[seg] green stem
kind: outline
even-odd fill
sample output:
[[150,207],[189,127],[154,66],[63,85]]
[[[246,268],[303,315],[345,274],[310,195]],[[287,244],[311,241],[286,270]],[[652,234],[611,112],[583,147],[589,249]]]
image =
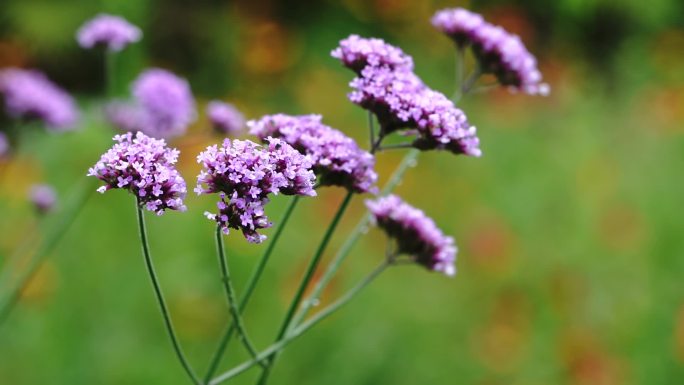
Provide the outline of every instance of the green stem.
[[[241,314],[248,303],[261,277],[267,263],[291,215],[300,199],[298,195],[291,200],[279,225],[277,226],[276,231],[263,254],[248,281],[243,295],[240,300],[239,309]],[[230,323],[223,335],[213,356],[207,372],[204,377],[204,382],[207,383],[215,373],[228,344],[235,330],[233,323]]]
[[368,120],[370,139],[370,146],[373,147],[375,143],[375,132],[374,117],[373,113],[369,109],[368,114]]
[[245,347],[254,359],[257,353],[252,344],[243,325],[241,315],[236,303],[235,294],[230,276],[228,264],[224,249],[223,238],[223,233],[220,225],[218,225],[216,231],[217,253],[221,270],[223,283],[226,293],[229,309],[237,332]]
[[[293,319],[306,289],[311,280],[325,250],[342,216],[349,204],[354,193],[350,191],[345,197],[327,230],[316,252],[311,260],[304,276],[284,318],[275,341],[282,339],[290,327]],[[263,385],[267,382],[272,366],[277,357],[277,354],[269,358],[257,384]]]
[[171,340],[173,347],[178,358],[184,369],[194,384],[198,385],[202,384],[187,361],[184,355],[176,335],[173,326],[168,309],[163,296],[153,264],[150,254],[143,209],[139,201],[137,201],[137,213],[139,230],[145,262],[155,293],[164,321],[166,328]]
[[[312,293],[303,303],[302,308],[293,322],[293,325],[298,325],[308,312],[313,305],[319,301],[322,292],[339,269],[342,263],[349,254],[356,243],[369,226],[371,219],[371,214],[366,212],[366,215],[362,218],[346,240],[332,261],[328,266],[322,277],[317,283],[312,291]],[[406,171],[411,167],[415,166],[420,150],[413,149],[406,154],[382,190],[380,195],[384,196],[392,192],[401,181]]]
[[244,372],[259,362],[274,356],[280,352],[285,346],[321,321],[328,317],[347,303],[357,294],[379,276],[390,264],[385,261],[374,270],[365,278],[336,301],[317,313],[308,320],[299,326],[293,329],[282,338],[259,353],[254,359],[247,361],[220,375],[208,382],[209,385],[216,385],[226,381]]
[[478,80],[482,74],[481,68],[478,65],[472,72],[467,79],[463,82],[458,90],[453,97],[452,100],[456,105],[462,97],[470,93]]

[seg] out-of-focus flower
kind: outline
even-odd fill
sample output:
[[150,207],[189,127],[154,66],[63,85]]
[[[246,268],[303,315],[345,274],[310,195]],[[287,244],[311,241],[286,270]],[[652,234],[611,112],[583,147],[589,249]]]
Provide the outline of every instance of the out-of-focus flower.
[[460,8],[438,11],[433,17],[432,22],[435,27],[453,39],[461,46],[470,45],[478,61],[480,70],[484,73],[490,73],[496,76],[501,85],[508,86],[510,90],[530,94],[548,95],[550,91],[548,84],[542,82],[542,73],[538,70],[536,59],[526,48],[519,37],[508,32],[499,26],[493,25],[484,21],[481,16]]
[[128,45],[137,42],[141,39],[142,33],[140,29],[123,18],[118,16],[105,14],[100,14],[82,25],[77,33],[77,40],[80,46],[87,49],[92,48],[97,45],[102,45],[111,51],[120,51]]
[[407,255],[417,263],[424,266],[430,270],[441,272],[449,276],[454,275],[456,271],[454,266],[457,249],[453,238],[444,235],[431,218],[427,217],[422,211],[411,206],[404,202],[395,194],[372,201],[367,201],[366,204],[373,216],[375,222],[388,236],[396,241],[397,247],[394,257],[398,255]]
[[344,65],[359,74],[366,66],[381,67],[385,67],[390,70],[413,71],[413,61],[411,57],[407,55],[399,48],[386,43],[384,40],[376,38],[363,38],[357,35],[350,35],[349,37],[341,41],[339,46],[331,52],[332,57],[339,59]]
[[309,158],[301,154],[284,141],[274,138],[267,138],[267,145],[263,147],[251,141],[231,140],[225,139],[221,147],[215,145],[209,147],[198,156],[197,160],[203,167],[198,177],[198,182],[195,191],[198,195],[219,193],[218,214],[204,213],[208,218],[215,221],[221,226],[224,233],[228,234],[230,228],[241,230],[248,241],[254,243],[261,243],[266,237],[256,231],[272,225],[265,214],[264,207],[269,201],[268,194],[275,194],[312,196],[316,195],[313,185],[315,178],[314,173],[310,170],[312,163]]
[[7,155],[9,153],[10,149],[10,145],[9,140],[5,133],[0,131],[0,159]]
[[292,116],[281,114],[265,116],[259,120],[247,122],[251,133],[263,140],[269,137],[281,138],[300,152],[311,157],[314,171],[318,177],[318,182],[322,185],[332,185],[341,186],[358,193],[375,192],[375,184],[377,180],[377,175],[374,169],[375,158],[369,153],[359,148],[355,141],[341,132],[323,124],[321,115],[312,115]]
[[7,114],[13,118],[36,119],[43,121],[48,128],[58,131],[66,130],[74,126],[78,118],[78,111],[72,97],[47,78],[44,74],[34,70],[26,70],[15,68],[0,69],[0,91],[4,96]]
[[156,138],[169,138],[182,135],[196,118],[195,102],[188,82],[168,71],[156,68],[145,70],[134,82],[132,88],[134,99],[133,103],[126,103],[116,102],[109,105],[106,110],[106,114],[109,121],[120,129],[127,131],[139,131]]
[[206,113],[215,131],[221,134],[230,135],[237,135],[242,131],[245,125],[245,120],[244,116],[234,105],[218,101],[211,101],[207,106]]
[[57,195],[53,187],[49,185],[45,184],[38,184],[32,186],[29,193],[29,197],[36,209],[40,214],[45,214],[52,210],[57,202]]
[[105,182],[105,186],[98,188],[98,192],[103,193],[108,190],[118,188],[126,189],[133,194],[144,208],[161,216],[166,209],[184,211],[187,207],[182,203],[187,191],[185,182],[175,167],[179,154],[179,150],[168,148],[164,140],[151,138],[140,132],[135,134],[130,133],[114,136],[115,143],[88,172],[88,176],[94,176]]

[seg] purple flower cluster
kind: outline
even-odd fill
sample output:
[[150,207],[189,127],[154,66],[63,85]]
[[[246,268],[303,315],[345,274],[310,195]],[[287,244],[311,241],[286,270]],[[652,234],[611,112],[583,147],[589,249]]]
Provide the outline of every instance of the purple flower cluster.
[[236,135],[241,132],[245,125],[245,119],[243,115],[236,107],[231,104],[218,101],[211,101],[207,106],[206,113],[212,125],[216,132],[227,135]]
[[128,45],[136,42],[140,40],[142,36],[141,30],[121,17],[107,14],[100,14],[95,17],[84,24],[77,32],[77,41],[82,48],[90,49],[97,45],[103,45],[110,51],[120,51]]
[[241,230],[248,241],[254,243],[261,243],[267,237],[256,232],[272,225],[265,214],[264,207],[269,201],[268,194],[316,196],[313,186],[315,175],[310,169],[312,165],[311,160],[298,152],[284,141],[274,138],[268,138],[265,148],[251,141],[232,140],[226,139],[221,147],[215,145],[209,147],[196,158],[203,168],[198,177],[198,183],[195,191],[198,195],[215,193],[219,193],[218,214],[205,213],[208,218],[217,222],[227,235],[230,228]]
[[73,99],[44,75],[38,71],[13,68],[0,70],[0,91],[4,96],[7,114],[14,118],[35,119],[41,120],[50,128],[57,130],[65,130],[74,126],[78,118],[78,111]]
[[454,153],[475,156],[481,155],[475,127],[469,124],[464,113],[454,105],[452,101],[442,94],[429,88],[412,70],[412,60],[398,48],[390,45],[379,39],[364,39],[357,36],[352,36],[341,42],[339,47],[333,51],[333,56],[339,58],[359,75],[349,84],[353,89],[348,98],[354,103],[374,113],[381,125],[381,134],[386,135],[397,130],[409,130],[408,133],[416,136],[413,146],[422,150],[439,149],[449,150]]
[[375,223],[391,238],[395,239],[397,243],[396,255],[408,255],[417,263],[424,266],[430,270],[441,272],[449,276],[454,275],[456,270],[454,265],[457,250],[452,237],[445,236],[432,219],[426,216],[424,212],[411,206],[404,202],[395,194],[372,201],[366,201],[367,206],[374,217]]
[[88,172],[88,176],[94,176],[105,182],[105,186],[98,188],[98,192],[103,193],[108,190],[119,188],[126,189],[136,196],[141,205],[147,209],[161,215],[168,209],[183,211],[186,209],[183,200],[186,194],[186,183],[175,167],[179,154],[179,150],[168,148],[164,140],[151,138],[140,132],[130,133],[114,136],[115,143]]
[[321,115],[312,115],[292,116],[281,114],[262,117],[260,120],[247,122],[251,133],[263,140],[269,137],[281,138],[301,153],[310,157],[313,163],[313,169],[321,185],[332,185],[341,186],[358,193],[375,192],[375,184],[377,180],[377,175],[374,169],[375,158],[369,153],[359,148],[355,141],[341,132],[323,124]]
[[542,75],[538,68],[536,59],[526,48],[519,37],[508,32],[499,26],[488,23],[479,15],[460,8],[440,10],[432,17],[432,24],[438,29],[454,40],[461,48],[470,45],[478,61],[482,73],[490,73],[497,77],[500,84],[514,91],[535,95],[547,95],[550,91],[548,84],[542,83]]
[[168,71],[162,69],[155,68],[144,71],[134,82],[132,88],[134,103],[118,103],[110,104],[107,109],[107,116],[110,122],[119,128],[126,131],[139,131],[156,138],[167,138],[182,135],[196,117],[195,102],[188,82]]
[[57,201],[57,195],[53,187],[49,185],[45,184],[39,184],[32,186],[29,192],[29,197],[31,201],[36,209],[40,214],[45,214],[53,209]]

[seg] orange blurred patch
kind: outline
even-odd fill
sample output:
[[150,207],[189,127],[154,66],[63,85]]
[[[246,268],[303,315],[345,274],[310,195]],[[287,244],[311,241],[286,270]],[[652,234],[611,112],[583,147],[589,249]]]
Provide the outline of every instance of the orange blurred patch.
[[639,249],[646,237],[646,227],[643,219],[639,211],[634,206],[623,203],[615,203],[602,211],[599,223],[599,236],[601,241],[607,246],[612,249],[620,251],[626,251]]
[[243,44],[241,51],[243,54],[241,57],[243,70],[248,73],[257,74],[275,74],[283,72],[297,62],[301,55],[302,50],[300,44],[296,42],[293,35],[286,29],[275,21],[269,20],[252,21],[252,27],[245,29],[242,39]]
[[610,385],[621,384],[625,382],[624,366],[618,358],[611,355],[604,349],[591,332],[584,330],[577,330],[569,333],[564,337],[561,345],[561,354],[571,380],[570,384],[583,385]]
[[58,286],[59,280],[59,273],[52,261],[44,261],[41,265],[31,279],[27,283],[20,295],[21,300],[32,303],[43,302],[53,295]]
[[681,64],[684,60],[684,50],[681,49],[684,47],[684,30],[678,29],[670,29],[664,31],[654,39],[651,49],[651,53],[649,56],[659,76],[665,77],[667,81],[673,81],[682,80],[684,75]]
[[216,336],[230,320],[226,307],[225,301],[217,301],[212,298],[208,298],[200,293],[194,292],[191,293],[185,292],[180,295],[172,298],[171,305],[175,323],[184,336],[196,339],[207,339]]
[[675,324],[674,339],[675,356],[678,361],[682,364],[684,364],[684,305],[682,305],[679,310],[676,316]]
[[20,43],[16,41],[7,39],[8,40],[0,40],[0,67],[22,67],[26,66],[27,62],[26,52],[25,51]]
[[482,220],[474,225],[470,233],[466,235],[464,244],[466,249],[464,253],[472,261],[474,266],[483,270],[491,272],[501,272],[509,269],[511,265],[511,258],[515,245],[515,236],[510,228],[501,218],[491,216]]
[[636,120],[645,121],[638,126],[662,134],[681,134],[684,130],[684,109],[680,107],[684,105],[684,87],[652,87],[643,91],[634,103],[636,107],[632,109],[635,115]]
[[572,320],[575,315],[580,313],[580,308],[587,294],[587,283],[584,278],[576,272],[569,269],[560,269],[549,275],[549,285],[552,298],[551,304],[560,314],[563,318]]

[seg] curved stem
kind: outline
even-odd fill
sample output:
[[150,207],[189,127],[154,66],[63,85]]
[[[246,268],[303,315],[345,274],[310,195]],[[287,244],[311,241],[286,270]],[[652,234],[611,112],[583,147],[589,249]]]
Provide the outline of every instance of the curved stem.
[[[270,257],[291,215],[300,199],[300,196],[294,196],[287,208],[283,217],[266,249],[262,255],[247,283],[244,293],[242,296],[238,307],[241,314],[251,297]],[[204,377],[204,382],[207,383],[215,373],[227,346],[235,330],[233,322],[227,328],[220,341],[216,351],[213,356],[207,372]]]
[[286,345],[329,316],[341,308],[363,289],[379,276],[389,265],[388,261],[383,261],[383,263],[374,270],[360,282],[337,300],[313,316],[308,320],[299,326],[293,329],[282,338],[259,353],[254,359],[247,361],[220,375],[208,382],[209,385],[216,385],[226,381],[242,373],[261,361],[274,356],[280,352]]
[[[312,259],[289,307],[276,338],[277,341],[283,338],[290,327],[293,319],[306,289],[311,280],[325,250],[342,216],[349,204],[354,193],[350,191],[346,195],[325,234]],[[262,385],[267,382],[271,368],[277,356],[277,354],[269,358],[258,382]]]
[[176,335],[173,326],[168,309],[166,304],[158,281],[150,254],[145,223],[143,210],[139,202],[137,202],[137,214],[140,237],[142,245],[143,254],[145,262],[155,293],[164,321],[168,333],[172,343],[173,347],[178,358],[186,372],[194,384],[198,385],[202,384],[187,361],[184,355]]
[[230,276],[228,264],[224,249],[222,228],[218,224],[216,232],[217,253],[221,270],[223,283],[226,293],[229,309],[237,332],[245,347],[255,360],[257,353],[252,344],[243,325],[241,315],[236,303],[235,294]]

